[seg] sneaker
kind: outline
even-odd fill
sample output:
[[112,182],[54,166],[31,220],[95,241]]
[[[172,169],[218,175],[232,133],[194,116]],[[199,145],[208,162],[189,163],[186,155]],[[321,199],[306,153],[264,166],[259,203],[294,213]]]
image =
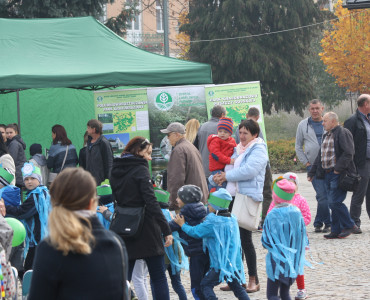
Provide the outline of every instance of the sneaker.
[[349,228],[343,229],[341,233],[338,236],[338,238],[345,238],[352,234],[355,228],[355,225],[353,228]]
[[296,293],[295,300],[297,300],[306,299],[307,297],[307,293],[305,289],[300,289],[299,291],[298,289],[297,295]]
[[314,230],[315,233],[319,233],[322,232],[321,226],[316,226]]
[[355,227],[353,229],[352,233],[355,234],[362,234],[362,231],[360,227],[355,225]]
[[337,233],[331,232],[330,234],[326,235],[324,235],[324,238],[329,239],[335,239],[339,238],[339,234]]
[[322,231],[323,233],[327,233],[331,232],[331,226],[329,225],[325,225]]

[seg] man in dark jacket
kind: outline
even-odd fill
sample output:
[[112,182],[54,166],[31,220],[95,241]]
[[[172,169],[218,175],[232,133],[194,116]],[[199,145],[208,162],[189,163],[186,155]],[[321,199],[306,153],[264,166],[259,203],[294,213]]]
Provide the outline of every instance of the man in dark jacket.
[[88,120],[87,126],[88,138],[86,153],[86,170],[92,174],[95,179],[98,186],[106,179],[109,179],[110,177],[113,161],[113,153],[112,148],[110,143],[102,134],[102,123],[96,119]]
[[314,176],[320,178],[324,178],[326,191],[329,204],[332,214],[332,220],[331,233],[323,236],[328,239],[344,238],[350,235],[357,227],[351,218],[347,206],[342,202],[346,199],[347,192],[338,187],[340,175],[347,171],[351,173],[355,172],[355,167],[353,162],[354,146],[352,135],[348,130],[340,126],[337,114],[333,112],[327,112],[323,118],[323,125],[326,132],[323,137],[322,143],[317,157],[311,169],[308,173],[308,180],[311,182]]
[[361,207],[366,195],[366,206],[367,212],[370,218],[370,94],[363,94],[357,99],[358,108],[355,114],[345,121],[344,125],[353,135],[355,151],[354,160],[358,174],[362,177],[357,188],[353,193],[350,208],[350,213],[351,217],[357,225],[358,229],[355,233],[362,233],[360,228],[361,224],[360,215],[361,217]]

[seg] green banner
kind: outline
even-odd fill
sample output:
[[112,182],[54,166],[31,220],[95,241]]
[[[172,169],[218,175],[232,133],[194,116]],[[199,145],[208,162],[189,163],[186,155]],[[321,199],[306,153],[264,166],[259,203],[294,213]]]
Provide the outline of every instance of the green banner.
[[256,107],[260,112],[260,117],[258,121],[266,141],[266,135],[264,123],[261,93],[260,82],[244,82],[246,83],[241,83],[218,85],[205,86],[205,93],[208,116],[210,119],[210,111],[214,105],[221,105],[225,107],[227,112],[227,117],[231,118],[234,122],[234,133],[241,120],[246,119],[246,115],[250,107]]
[[94,92],[94,102],[96,118],[103,123],[103,134],[110,141],[115,156],[119,156],[130,139],[136,136],[142,136],[149,139],[149,124],[148,109],[146,89],[121,90],[109,91],[100,91]]

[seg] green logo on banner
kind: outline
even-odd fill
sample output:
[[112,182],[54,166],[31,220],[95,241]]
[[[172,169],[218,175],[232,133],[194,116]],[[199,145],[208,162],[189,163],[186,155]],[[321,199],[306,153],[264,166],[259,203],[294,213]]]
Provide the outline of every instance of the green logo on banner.
[[166,111],[172,108],[173,104],[174,104],[172,98],[170,94],[165,92],[160,92],[162,93],[158,94],[155,101],[155,105],[159,110]]
[[208,95],[212,97],[213,95],[214,97],[215,92],[214,94],[214,90],[213,92],[212,90],[208,92]]

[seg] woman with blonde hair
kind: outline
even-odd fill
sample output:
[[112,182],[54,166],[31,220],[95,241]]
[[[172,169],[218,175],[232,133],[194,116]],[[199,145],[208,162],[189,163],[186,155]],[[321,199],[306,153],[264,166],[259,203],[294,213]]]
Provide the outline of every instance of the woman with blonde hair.
[[127,272],[127,256],[124,243],[117,235],[104,229],[96,216],[97,201],[95,180],[89,173],[81,168],[67,168],[60,173],[53,182],[50,189],[51,201],[53,208],[49,216],[49,236],[38,245],[35,258],[29,299],[128,299],[126,284]]
[[185,128],[185,138],[192,143],[195,141],[200,124],[198,120],[196,119],[191,119],[186,123]]

